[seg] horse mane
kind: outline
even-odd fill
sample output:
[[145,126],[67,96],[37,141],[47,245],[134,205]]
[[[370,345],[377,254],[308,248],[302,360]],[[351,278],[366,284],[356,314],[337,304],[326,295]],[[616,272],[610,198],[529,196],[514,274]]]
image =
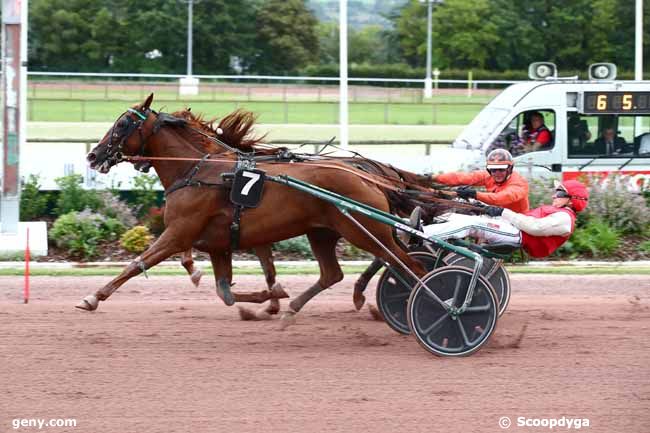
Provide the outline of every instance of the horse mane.
[[[206,120],[202,114],[194,114],[188,109],[172,113],[172,116],[186,120],[186,126],[190,127],[185,129],[186,133],[191,140],[202,145],[207,152],[212,153],[216,153],[222,150],[218,144],[193,129],[197,130],[216,138],[225,143],[229,146],[245,152],[258,152],[265,149],[259,149],[255,146],[261,145],[267,135],[259,136],[255,136],[252,131],[256,121],[256,116],[251,112],[241,109],[236,110],[221,119],[215,128],[216,118]],[[223,132],[220,134],[216,133],[219,128]]]

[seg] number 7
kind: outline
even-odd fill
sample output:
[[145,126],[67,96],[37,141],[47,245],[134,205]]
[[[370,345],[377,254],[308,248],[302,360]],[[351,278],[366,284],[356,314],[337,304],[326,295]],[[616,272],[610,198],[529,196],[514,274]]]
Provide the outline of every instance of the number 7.
[[241,175],[250,179],[244,186],[241,191],[241,195],[247,196],[254,184],[259,180],[261,176],[257,173],[244,171]]

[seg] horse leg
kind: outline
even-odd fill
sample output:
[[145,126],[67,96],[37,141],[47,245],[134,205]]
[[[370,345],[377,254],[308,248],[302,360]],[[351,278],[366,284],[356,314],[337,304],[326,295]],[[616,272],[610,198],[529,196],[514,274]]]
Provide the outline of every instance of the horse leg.
[[284,290],[281,284],[276,282],[276,270],[274,264],[271,246],[270,244],[253,248],[258,258],[263,269],[267,285],[273,296],[270,299],[270,304],[263,310],[267,313],[271,315],[277,314],[280,310],[280,303],[279,299],[289,297],[287,293]]
[[86,296],[76,307],[83,310],[90,311],[96,310],[100,301],[104,301],[122,285],[131,278],[143,272],[169,257],[186,249],[188,245],[179,245],[176,240],[181,238],[171,231],[166,230],[155,243],[128,265],[124,269],[119,275],[94,294]]
[[367,269],[362,273],[355,283],[354,287],[353,298],[353,302],[357,310],[360,310],[363,306],[366,299],[363,293],[366,289],[368,284],[377,272],[382,268],[384,264],[382,260],[378,258],[374,258],[374,259]]
[[235,299],[230,289],[232,278],[232,253],[228,251],[227,252],[215,253],[210,253],[211,260],[216,284],[216,292],[218,296],[228,307],[235,303]]
[[322,291],[343,279],[343,274],[336,257],[336,246],[340,235],[332,230],[326,229],[318,229],[308,232],[307,234],[313,253],[319,264],[320,270],[320,277],[318,282],[292,300],[289,304],[289,310],[282,316],[282,330],[295,322],[295,316],[309,300]]
[[192,255],[192,249],[183,252],[181,259],[181,264],[186,270],[190,276],[192,283],[197,287],[198,287],[200,280],[202,276],[202,272],[199,268],[194,269],[194,263]]

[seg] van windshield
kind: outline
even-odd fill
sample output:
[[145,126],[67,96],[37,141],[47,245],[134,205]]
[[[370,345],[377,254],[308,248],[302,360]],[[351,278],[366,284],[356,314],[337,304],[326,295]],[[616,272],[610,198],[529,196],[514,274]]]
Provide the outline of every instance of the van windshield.
[[487,106],[479,113],[457,138],[453,144],[453,148],[472,149],[480,149],[484,146],[485,141],[500,124],[503,119],[509,114],[510,110],[506,109]]

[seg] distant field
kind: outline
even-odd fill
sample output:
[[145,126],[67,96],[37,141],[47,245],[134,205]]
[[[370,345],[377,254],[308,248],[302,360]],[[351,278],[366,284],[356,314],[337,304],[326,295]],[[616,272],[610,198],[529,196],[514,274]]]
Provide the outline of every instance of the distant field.
[[[374,140],[389,141],[416,140],[420,141],[433,140],[443,140],[451,142],[462,130],[464,125],[350,125],[349,130],[350,139],[367,141]],[[28,139],[40,138],[73,139],[84,139],[99,140],[106,132],[111,125],[111,121],[103,122],[28,122]],[[308,124],[258,124],[256,131],[260,134],[268,134],[267,139],[272,140],[329,140],[332,136],[340,136],[338,125]]]
[[[155,93],[153,108],[171,112],[189,107],[209,117],[220,117],[238,108],[243,108],[258,113],[260,123],[271,124],[338,124],[339,108],[338,104],[339,92],[337,85],[327,84],[278,84],[201,82],[198,96],[179,96],[177,83],[165,82],[63,81],[30,81],[28,89],[28,121],[101,122],[113,120],[128,107],[143,100],[149,93]],[[350,85],[349,90],[349,116],[351,124],[439,125],[467,124],[498,91],[489,89],[473,90],[470,96],[463,88],[436,90],[432,99],[422,99],[422,89],[410,87],[393,87]]]
[[[261,123],[273,124],[286,123],[319,124],[331,124],[338,123],[338,104],[333,102],[300,102],[262,101],[220,102],[194,101],[189,102],[171,101],[153,101],[155,109],[170,112],[190,107],[195,112],[204,114],[209,118],[222,116],[238,108],[242,108],[255,112],[259,117]],[[352,124],[438,125],[465,124],[472,120],[483,106],[469,103],[461,104],[402,103],[358,102],[349,104],[349,119]],[[113,120],[127,108],[140,100],[136,99],[129,101],[69,100],[49,100],[29,99],[28,121],[87,122],[101,122]]]

